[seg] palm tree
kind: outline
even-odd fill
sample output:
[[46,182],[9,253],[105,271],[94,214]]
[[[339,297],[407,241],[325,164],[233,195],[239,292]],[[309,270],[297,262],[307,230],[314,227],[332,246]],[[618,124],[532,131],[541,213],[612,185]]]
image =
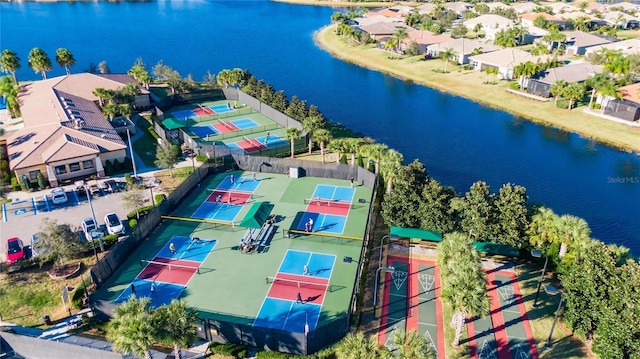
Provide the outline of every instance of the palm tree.
[[380,165],[381,169],[382,176],[387,180],[387,194],[391,193],[393,185],[394,176],[399,170],[403,164],[403,157],[401,153],[393,149],[389,149],[389,150],[385,152]]
[[569,104],[568,109],[571,110],[574,102],[576,102],[584,97],[585,89],[584,85],[581,83],[571,83],[563,90],[562,96],[569,99]]
[[302,119],[302,126],[303,130],[307,132],[309,136],[308,149],[310,155],[312,153],[313,145],[313,135],[315,131],[324,127],[324,121],[321,117],[317,116],[312,116]]
[[295,127],[288,127],[286,130],[286,137],[290,142],[291,158],[295,158],[295,141],[300,138],[301,133],[299,129]]
[[438,246],[437,264],[441,268],[442,288],[442,299],[452,307],[453,313],[450,325],[454,328],[455,334],[452,346],[457,347],[468,315],[486,315],[489,311],[489,299],[486,292],[486,282],[479,255],[473,247],[473,241],[469,236],[457,232],[446,235],[444,239]]
[[568,82],[564,80],[556,80],[550,87],[550,94],[555,97],[555,105],[557,105],[557,101],[559,96],[561,96],[564,91],[564,90],[568,84]]
[[538,247],[549,243],[553,243],[557,241],[557,223],[559,218],[551,209],[544,207],[540,207],[532,217],[526,232],[529,237],[530,242],[533,246]]
[[323,128],[319,128],[314,132],[312,137],[314,142],[319,143],[320,145],[321,152],[322,162],[325,163],[325,144],[331,141],[332,137],[331,132],[328,130]]
[[589,105],[589,108],[592,108],[593,101],[596,93],[602,88],[609,86],[609,84],[613,82],[606,73],[599,73],[592,77],[587,80],[587,85],[592,88]]
[[328,144],[327,149],[328,149],[336,153],[336,163],[339,163],[341,158],[343,154],[347,152],[349,138],[336,138],[338,139],[334,139]]
[[116,112],[121,115],[125,117],[129,120],[130,120],[133,113],[133,110],[131,105],[127,103],[125,104],[121,104],[117,105]]
[[528,62],[521,63],[514,67],[514,77],[520,77],[520,88],[523,89],[528,86],[528,79],[533,76],[541,70],[541,66],[539,63],[535,63],[531,61],[526,61]]
[[186,303],[182,300],[172,300],[169,305],[164,305],[157,309],[154,313],[159,322],[160,341],[173,346],[175,358],[182,359],[182,354],[181,349],[187,347],[195,342],[197,338],[197,332],[194,324],[197,319],[197,313],[193,310],[187,307]]
[[128,301],[121,304],[115,309],[111,320],[107,325],[107,340],[112,343],[115,350],[122,353],[135,355],[147,359],[151,359],[150,347],[154,344],[157,332],[156,321],[149,310],[149,307],[151,302],[150,298],[142,298],[138,300],[135,296],[131,296]]
[[109,100],[111,99],[113,95],[111,91],[103,88],[95,88],[92,93],[92,94],[98,98],[101,107],[105,106],[104,105],[105,100]]
[[4,49],[0,54],[0,70],[3,72],[8,72],[12,74],[15,83],[18,84],[18,81],[16,75],[16,71],[20,69],[21,67],[20,63],[20,59],[15,52],[8,49]]
[[456,53],[455,52],[452,48],[445,48],[441,53],[440,51],[440,56],[445,62],[444,72],[447,73],[447,67],[449,60],[453,59]]
[[11,76],[5,76],[0,79],[0,96],[4,97],[7,108],[13,118],[20,117],[20,112],[18,99],[19,87]]
[[561,258],[566,255],[569,245],[573,245],[578,243],[582,243],[590,239],[590,229],[587,223],[584,219],[570,215],[562,215],[557,222],[557,239],[560,244],[559,258]]
[[385,350],[378,345],[377,336],[366,336],[361,332],[347,334],[335,347],[335,354],[338,359],[361,359],[380,358],[385,355],[381,355]]
[[396,45],[396,49],[399,50],[403,40],[408,37],[408,34],[406,28],[398,28],[391,37],[394,38],[394,42]]
[[395,330],[392,335],[392,342],[397,351],[395,357],[399,359],[435,359],[436,357],[435,353],[433,350],[433,344],[428,341],[425,336],[420,335],[417,331],[413,330],[406,332],[402,330]]
[[346,142],[346,152],[351,154],[351,165],[355,166],[356,164],[356,155],[359,151],[361,147],[365,144],[365,141],[360,138],[349,138]]
[[388,149],[387,145],[375,143],[364,145],[360,148],[364,155],[370,159],[374,159],[376,164],[375,169],[375,174],[380,174],[380,162],[384,156]]
[[60,66],[65,68],[67,76],[68,75],[70,75],[70,71],[69,66],[73,66],[77,63],[73,55],[68,49],[64,48],[58,48],[56,52],[56,61]]
[[52,70],[52,65],[51,61],[46,53],[41,49],[36,47],[32,49],[29,53],[28,58],[28,64],[36,73],[41,72],[43,79],[46,79],[46,72]]
[[132,67],[127,73],[132,76],[135,80],[142,84],[146,89],[149,89],[149,83],[153,80],[141,58],[138,58]]
[[119,110],[118,105],[117,105],[113,103],[109,103],[102,107],[102,112],[104,116],[109,118],[110,122],[119,112],[117,111]]

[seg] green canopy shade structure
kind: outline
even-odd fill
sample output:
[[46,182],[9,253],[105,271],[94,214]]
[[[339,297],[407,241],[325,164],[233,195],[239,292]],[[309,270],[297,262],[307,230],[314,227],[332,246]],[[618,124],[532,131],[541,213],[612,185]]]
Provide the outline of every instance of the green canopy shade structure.
[[443,235],[439,232],[419,229],[413,228],[407,228],[391,226],[390,235],[395,235],[399,237],[406,238],[414,238],[419,239],[425,241],[438,242],[442,241]]
[[169,118],[162,121],[162,125],[169,130],[173,130],[185,127],[185,124],[181,123],[177,121],[172,118]]
[[269,216],[274,206],[273,204],[265,202],[255,202],[250,208],[248,212],[240,224],[241,227],[250,228],[254,228],[258,229],[262,227],[262,226]]
[[478,251],[486,254],[487,255],[500,255],[508,257],[512,257],[516,258],[520,257],[520,253],[518,248],[512,246],[501,244],[494,243],[490,242],[474,242],[474,248]]

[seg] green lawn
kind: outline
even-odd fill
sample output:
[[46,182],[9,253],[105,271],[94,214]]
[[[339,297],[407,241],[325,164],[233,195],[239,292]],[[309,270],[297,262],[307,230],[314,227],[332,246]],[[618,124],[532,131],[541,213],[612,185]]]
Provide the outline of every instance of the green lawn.
[[156,149],[156,141],[154,137],[150,134],[149,129],[151,125],[150,121],[140,116],[136,122],[137,130],[141,132],[142,136],[138,138],[134,141],[132,145],[134,150],[142,160],[147,167],[155,167]]

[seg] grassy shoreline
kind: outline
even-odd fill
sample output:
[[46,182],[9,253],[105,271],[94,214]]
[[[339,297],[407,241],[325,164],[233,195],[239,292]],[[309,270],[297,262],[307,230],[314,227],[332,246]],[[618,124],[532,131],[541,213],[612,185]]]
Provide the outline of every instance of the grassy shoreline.
[[[444,62],[440,60],[424,60],[422,56],[410,57],[399,57],[369,45],[352,47],[334,33],[335,25],[329,25],[317,31],[314,35],[314,40],[317,45],[335,57],[366,68],[386,73],[398,78],[415,82],[440,91],[463,97],[490,107],[505,111],[533,122],[558,128],[625,151],[640,153],[640,129],[596,117],[583,112],[584,106],[571,110],[566,110],[555,107],[553,101],[542,102],[507,93],[508,81],[498,81],[496,77],[472,70],[464,70],[452,63],[448,64],[447,73],[442,73]],[[495,80],[496,84],[484,84]]]

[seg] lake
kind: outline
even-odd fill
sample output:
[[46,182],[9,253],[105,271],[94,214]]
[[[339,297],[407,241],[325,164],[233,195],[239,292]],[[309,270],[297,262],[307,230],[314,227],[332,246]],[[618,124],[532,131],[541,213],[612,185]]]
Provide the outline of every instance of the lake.
[[[88,68],[90,64],[106,60],[112,72],[126,72],[139,56],[150,67],[161,60],[184,75],[191,74],[199,81],[209,71],[214,74],[222,69],[243,68],[290,96],[295,95],[318,107],[328,118],[400,151],[407,163],[417,158],[424,162],[432,177],[464,194],[476,180],[485,180],[495,192],[504,183],[509,182],[525,186],[532,201],[543,203],[559,214],[569,213],[586,218],[595,238],[629,247],[636,255],[640,254],[640,160],[637,154],[622,152],[569,133],[527,122],[507,113],[482,106],[473,102],[340,61],[317,47],[313,41],[313,32],[328,24],[334,9],[326,7],[301,6],[265,1],[203,1],[187,0],[146,3],[0,3],[0,49],[8,48],[18,53],[23,67],[17,75],[22,80],[41,78],[27,66],[28,53],[32,47],[42,47],[54,61],[56,48],[67,47],[75,56],[77,63],[71,72],[79,72]],[[55,64],[49,77],[65,74],[64,70]]]

